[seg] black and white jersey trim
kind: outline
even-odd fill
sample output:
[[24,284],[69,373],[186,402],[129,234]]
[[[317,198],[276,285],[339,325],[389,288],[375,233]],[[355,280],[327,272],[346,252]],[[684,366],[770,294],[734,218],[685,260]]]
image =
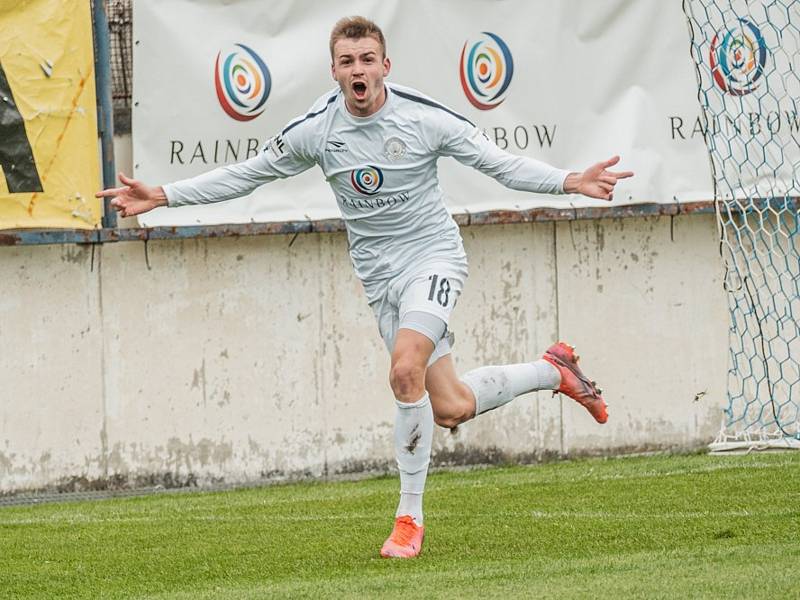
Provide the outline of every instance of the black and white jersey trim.
[[306,121],[322,114],[323,114],[336,99],[338,97],[338,93],[332,96],[327,100],[326,104],[323,108],[318,111],[310,113],[288,125],[281,133],[281,135],[285,135],[289,131],[298,125]]
[[465,117],[449,109],[448,108],[429,99],[404,92],[398,90],[390,87],[389,89],[395,94],[402,98],[436,108],[440,109],[465,122],[475,127],[474,123]]

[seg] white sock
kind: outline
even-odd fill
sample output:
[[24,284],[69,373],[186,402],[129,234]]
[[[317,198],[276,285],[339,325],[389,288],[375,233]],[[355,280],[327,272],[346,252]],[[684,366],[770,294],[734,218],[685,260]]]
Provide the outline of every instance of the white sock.
[[535,362],[501,366],[487,366],[470,371],[463,375],[461,379],[472,391],[476,400],[476,416],[499,407],[509,402],[519,395],[539,390],[555,390],[560,386],[561,380],[558,370],[544,359],[540,359]]
[[404,403],[396,400],[397,408],[395,424],[395,446],[397,463],[400,474],[401,488],[401,497],[395,516],[410,515],[419,526],[423,524],[422,500],[430,457],[434,422],[433,413],[427,391],[421,399],[413,403]]

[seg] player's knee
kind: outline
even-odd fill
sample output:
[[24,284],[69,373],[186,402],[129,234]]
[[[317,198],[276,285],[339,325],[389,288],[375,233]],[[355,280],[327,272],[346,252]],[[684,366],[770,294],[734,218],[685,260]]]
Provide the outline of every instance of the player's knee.
[[436,424],[444,428],[452,429],[472,418],[473,414],[467,407],[458,405],[452,406],[442,409],[434,411],[434,420]]
[[437,425],[444,428],[452,429],[459,425],[462,421],[456,417],[451,415],[442,415],[434,414],[434,420]]
[[398,361],[392,368],[390,372],[390,385],[397,399],[406,402],[413,402],[419,399],[419,397],[424,389],[424,383],[425,367],[404,361]]

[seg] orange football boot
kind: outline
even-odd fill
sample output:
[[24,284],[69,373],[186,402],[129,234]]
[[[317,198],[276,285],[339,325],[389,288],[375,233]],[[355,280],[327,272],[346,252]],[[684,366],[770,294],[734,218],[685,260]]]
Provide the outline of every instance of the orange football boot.
[[585,407],[597,422],[602,424],[606,422],[608,418],[606,405],[601,395],[603,391],[597,387],[596,382],[592,381],[585,377],[578,365],[579,358],[574,352],[575,348],[563,342],[558,342],[550,347],[545,353],[542,358],[551,364],[559,371],[561,379],[560,387],[555,391],[565,394]]
[[380,555],[385,558],[412,558],[418,556],[421,551],[424,537],[424,526],[420,526],[416,525],[412,517],[407,515],[404,515],[396,518],[394,527],[392,532],[381,548]]

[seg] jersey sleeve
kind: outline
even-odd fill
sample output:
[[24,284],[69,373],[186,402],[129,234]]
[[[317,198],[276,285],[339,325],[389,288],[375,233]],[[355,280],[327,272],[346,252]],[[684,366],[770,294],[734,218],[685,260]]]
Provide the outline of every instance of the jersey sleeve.
[[233,199],[247,195],[260,186],[275,180],[296,175],[312,167],[315,163],[314,158],[303,151],[299,132],[293,131],[286,135],[279,134],[270,139],[259,154],[239,163],[218,168],[200,175],[162,186],[170,207],[211,203]]
[[564,181],[571,171],[556,168],[546,163],[527,157],[512,154],[501,149],[489,140],[487,136],[470,122],[450,115],[439,120],[440,134],[438,153],[443,156],[451,156],[463,164],[470,166],[491,177],[510,189],[549,194],[564,194]]

